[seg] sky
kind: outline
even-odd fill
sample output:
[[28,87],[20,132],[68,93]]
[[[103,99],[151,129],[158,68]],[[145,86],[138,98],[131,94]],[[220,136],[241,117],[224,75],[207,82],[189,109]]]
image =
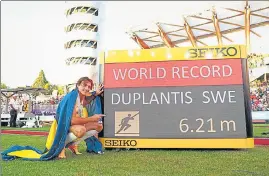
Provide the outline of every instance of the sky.
[[[32,85],[40,70],[43,69],[48,80],[53,84],[66,84],[68,80],[72,75],[69,68],[65,63],[65,54],[64,43],[65,35],[64,30],[66,19],[65,14],[66,6],[64,1],[16,1],[3,1],[1,4],[1,82],[11,87],[15,87],[28,85]],[[105,12],[103,15],[103,28],[101,44],[102,50],[135,49],[139,49],[138,45],[125,33],[130,27],[149,23],[155,21],[175,22],[184,14],[199,12],[209,8],[213,5],[229,7],[233,7],[243,2],[223,1],[197,1],[199,2],[191,1],[187,2],[181,1],[124,1],[112,1],[108,2],[104,2],[105,6]],[[268,28],[254,30],[262,34],[263,38],[254,37],[251,39],[253,52],[262,52],[269,53],[269,47],[268,43],[269,39]],[[243,44],[243,32],[239,34],[234,34],[229,37],[233,39],[238,38],[234,43]]]

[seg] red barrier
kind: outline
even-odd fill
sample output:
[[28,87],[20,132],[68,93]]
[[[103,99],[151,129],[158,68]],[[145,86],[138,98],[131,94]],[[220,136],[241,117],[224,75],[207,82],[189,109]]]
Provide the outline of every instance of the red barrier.
[[255,138],[254,140],[254,144],[257,145],[264,145],[269,146],[269,138]]

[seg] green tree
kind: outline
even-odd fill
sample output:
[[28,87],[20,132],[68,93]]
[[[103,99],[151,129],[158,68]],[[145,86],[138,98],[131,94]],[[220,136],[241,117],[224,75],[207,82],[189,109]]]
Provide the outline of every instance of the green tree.
[[53,90],[58,90],[58,86],[56,85],[52,85],[51,88]]
[[7,89],[8,87],[6,84],[2,83],[1,84],[1,89]]
[[46,78],[45,75],[44,71],[42,69],[39,73],[38,77],[36,78],[32,86],[32,87],[37,88],[44,88],[44,86],[48,83],[49,83]]
[[43,88],[47,90],[50,90],[51,87],[50,83],[46,83],[48,84],[45,84]]
[[54,90],[58,90],[58,86],[56,85],[52,85],[48,83],[42,88],[46,89],[48,94],[51,95]]
[[58,86],[58,95],[63,95],[64,93],[64,87],[62,86]]
[[58,89],[57,85],[51,85],[49,89],[49,93],[52,94],[53,91]]

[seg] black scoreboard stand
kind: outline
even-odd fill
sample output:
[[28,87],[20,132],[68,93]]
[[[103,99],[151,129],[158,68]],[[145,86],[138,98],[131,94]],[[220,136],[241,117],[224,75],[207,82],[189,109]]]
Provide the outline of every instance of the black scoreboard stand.
[[242,68],[243,86],[244,95],[245,105],[246,123],[247,137],[249,138],[253,138],[253,132],[252,115],[252,110],[250,97],[250,93],[249,76],[249,71],[248,66],[247,59],[241,59],[242,64]]

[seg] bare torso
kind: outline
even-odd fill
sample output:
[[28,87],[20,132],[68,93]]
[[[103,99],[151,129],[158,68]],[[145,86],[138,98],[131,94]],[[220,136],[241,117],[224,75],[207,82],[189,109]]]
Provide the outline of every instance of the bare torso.
[[[97,120],[96,122],[89,122],[85,124],[77,125],[72,125],[71,123],[70,131],[74,133],[74,135],[80,138],[81,137],[88,131],[92,130],[96,130],[96,131],[100,132],[103,128],[102,124],[99,124]],[[77,101],[74,108],[72,115],[72,119],[75,118],[88,118],[88,114],[86,109],[85,107],[83,108],[84,109],[80,108],[80,105],[84,103],[85,104],[83,101],[80,103]]]

